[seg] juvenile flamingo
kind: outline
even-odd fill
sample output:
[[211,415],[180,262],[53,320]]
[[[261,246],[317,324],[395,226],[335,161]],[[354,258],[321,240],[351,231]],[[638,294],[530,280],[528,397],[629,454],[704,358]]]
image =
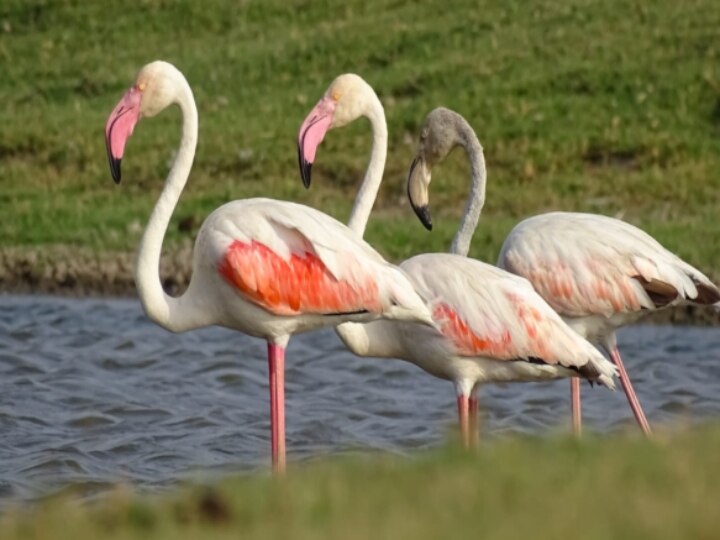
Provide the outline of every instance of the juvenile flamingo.
[[[336,327],[340,338],[352,352],[360,356],[395,357],[410,361],[433,375],[453,381],[457,397],[459,420],[463,443],[469,447],[477,427],[477,392],[480,384],[493,381],[526,381],[563,377],[583,377],[612,388],[615,369],[594,347],[574,333],[534,290],[528,281],[481,262],[459,255],[438,253],[418,255],[400,264],[432,312],[436,328],[402,322],[378,321],[367,324],[346,323]],[[373,130],[373,148],[363,187],[356,200],[348,225],[361,237],[363,233],[382,178],[387,148],[387,130],[383,108],[373,89],[357,75],[347,74],[336,78],[300,127],[298,139],[299,163],[304,185],[310,186],[312,164],[319,144],[329,129],[342,126],[361,116],[369,117]],[[465,255],[480,214],[480,206],[473,202],[467,209],[452,245],[466,246],[458,251]],[[429,170],[423,160],[423,137],[421,147],[410,173],[409,184],[410,194],[429,181]],[[461,141],[470,152],[483,153],[476,138]],[[477,176],[477,190],[484,192],[484,176]]]
[[[690,303],[711,304],[720,301],[720,293],[707,277],[665,249],[651,237],[639,229],[619,220],[599,215],[555,212],[529,218],[517,225],[505,240],[499,257],[498,266],[528,279],[549,305],[562,316],[566,323],[586,339],[605,348],[618,368],[620,379],[636,418],[645,433],[650,433],[650,428],[631,385],[616,345],[615,330],[654,310],[670,306]],[[475,140],[476,136],[467,122],[458,114],[443,108],[429,114],[422,136],[426,141],[426,163],[430,166],[443,160],[458,137],[448,125],[462,126],[467,140]],[[482,207],[484,200],[484,181],[480,190],[476,178],[486,176],[485,163],[481,152],[468,152],[473,178],[468,204]],[[571,379],[571,391],[574,431],[579,434],[581,429],[579,380]],[[427,185],[414,197],[416,212],[426,227],[431,228],[427,202]],[[453,252],[467,252],[468,244],[454,241]]]
[[191,89],[182,73],[169,63],[158,61],[143,66],[135,81],[109,116],[104,130],[111,172],[116,184],[120,182],[120,164],[126,142],[139,118],[154,116],[172,104],[179,104],[183,117],[182,136],[178,152],[140,243],[135,270],[135,278],[140,300],[148,317],[167,330],[179,332],[211,325],[225,326],[267,340],[268,350],[273,468],[280,473],[285,467],[284,352],[291,335],[348,321],[371,321],[381,318],[417,321],[433,325],[429,311],[402,271],[389,263],[345,225],[317,210],[293,203],[260,198],[230,202],[215,210],[203,223],[195,243],[192,280],[181,297],[170,297],[163,289],[158,272],[163,238],[192,166],[198,136],[198,114]]

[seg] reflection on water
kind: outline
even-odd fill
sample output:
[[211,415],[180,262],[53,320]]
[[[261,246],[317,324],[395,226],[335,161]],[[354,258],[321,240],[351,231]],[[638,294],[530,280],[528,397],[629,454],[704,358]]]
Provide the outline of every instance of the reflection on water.
[[[146,320],[137,300],[73,300],[42,297],[4,296],[0,324],[0,499],[27,499],[71,483],[99,489],[117,480],[153,489],[202,472],[247,469],[267,465],[269,424],[265,342],[217,327],[174,336]],[[359,359],[347,352],[331,330],[294,337],[287,353],[287,434],[290,461],[330,453],[374,449],[402,453],[439,443],[455,423],[455,401],[451,383],[432,378],[411,364],[390,360]],[[620,347],[648,416],[652,423],[689,422],[720,415],[720,329],[639,325],[620,333]],[[483,436],[517,432],[545,433],[567,430],[569,383],[560,382],[486,386],[480,395],[485,411]],[[633,425],[623,393],[584,386],[584,416],[587,428],[605,431]]]

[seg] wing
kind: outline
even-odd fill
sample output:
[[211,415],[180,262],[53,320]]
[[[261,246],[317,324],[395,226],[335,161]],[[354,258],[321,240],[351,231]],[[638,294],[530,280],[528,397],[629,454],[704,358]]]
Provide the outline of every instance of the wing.
[[720,293],[706,276],[667,250],[645,232],[623,221],[599,215],[560,212],[539,215],[523,221],[513,229],[503,245],[498,262],[499,266],[528,279],[540,294],[554,309],[567,316],[605,315],[634,312],[644,309],[654,309],[686,300],[697,303],[711,304],[720,300]]
[[252,199],[227,204],[212,213],[204,227],[212,238],[215,264],[218,272],[242,297],[276,315],[377,313],[388,314],[404,310],[419,313],[428,312],[406,276],[396,267],[388,263],[371,247],[348,228],[333,218],[303,205],[267,199]]
[[528,281],[486,264],[460,256],[448,254],[428,254],[414,257],[401,265],[412,279],[415,287],[431,308],[436,325],[447,339],[453,344],[456,354],[463,356],[482,356],[500,360],[526,360],[577,369],[582,374],[592,379],[604,378],[608,381],[614,372],[610,363],[595,348],[569,328],[558,315],[535,291]]

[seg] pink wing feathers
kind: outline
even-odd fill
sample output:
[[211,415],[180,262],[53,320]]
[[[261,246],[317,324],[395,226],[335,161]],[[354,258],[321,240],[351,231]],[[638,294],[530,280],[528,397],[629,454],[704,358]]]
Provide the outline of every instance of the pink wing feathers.
[[527,219],[516,226],[505,241],[498,262],[499,266],[528,279],[540,294],[555,309],[563,315],[572,316],[598,315],[609,316],[615,313],[630,313],[646,309],[654,309],[688,300],[700,303],[712,303],[713,298],[720,299],[716,287],[701,273],[661,246],[658,242],[638,228],[616,219],[592,214],[562,213],[550,213]]
[[326,215],[307,207],[289,202],[255,199],[251,201],[239,201],[223,206],[211,216],[211,229],[223,238],[218,244],[215,257],[218,273],[244,298],[276,315],[370,313],[389,315],[393,318],[416,320],[423,316],[430,322],[430,314],[405,274],[398,268],[388,263],[364,241],[344,225]]
[[253,240],[248,243],[235,240],[228,248],[218,269],[222,276],[247,298],[274,314],[286,316],[304,313],[345,313],[366,311],[378,313],[382,311],[377,285],[371,275],[364,274],[358,279],[336,279],[317,255],[309,242],[304,246],[292,249],[289,258],[285,259],[260,242]]
[[595,348],[571,330],[543,299],[537,294],[528,281],[476,260],[449,254],[424,254],[407,261],[401,265],[410,275],[417,290],[431,308],[435,322],[444,336],[451,341],[458,356],[479,356],[500,360],[528,360],[577,369],[582,373],[611,386],[614,368]]

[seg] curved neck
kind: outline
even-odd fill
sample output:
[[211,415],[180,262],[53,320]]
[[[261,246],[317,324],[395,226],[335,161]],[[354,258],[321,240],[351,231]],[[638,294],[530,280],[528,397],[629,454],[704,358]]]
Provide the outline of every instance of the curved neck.
[[460,144],[464,147],[471,164],[471,179],[472,183],[461,222],[451,244],[450,252],[464,256],[468,254],[472,237],[478,222],[485,201],[486,183],[486,168],[483,149],[472,128],[467,123],[462,131],[462,139]]
[[363,237],[364,232],[381,183],[387,154],[387,126],[383,107],[376,95],[373,94],[372,105],[366,115],[371,122],[373,134],[373,144],[370,159],[366,173],[356,198],[348,223],[349,228]]
[[182,136],[176,157],[165,182],[164,188],[155,206],[140,242],[135,267],[135,279],[139,297],[147,316],[156,323],[171,331],[180,331],[193,326],[189,320],[187,301],[183,301],[183,297],[175,298],[166,294],[163,288],[159,273],[162,243],[173,213],[191,170],[198,138],[198,115],[192,92],[189,86],[184,80],[177,103],[180,107],[183,119]]

